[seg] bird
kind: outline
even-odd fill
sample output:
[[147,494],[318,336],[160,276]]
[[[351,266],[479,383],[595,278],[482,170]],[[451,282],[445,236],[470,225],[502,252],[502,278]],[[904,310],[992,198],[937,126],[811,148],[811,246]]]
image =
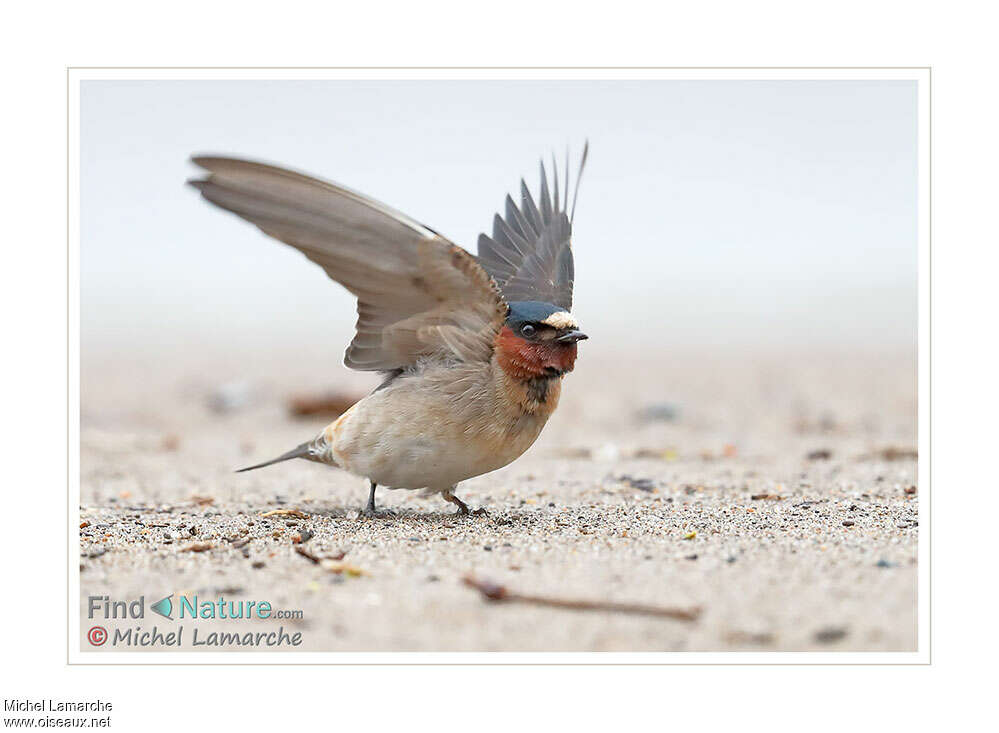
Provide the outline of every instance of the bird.
[[563,379],[575,366],[578,342],[588,338],[571,313],[574,281],[572,226],[589,145],[585,143],[569,208],[569,154],[561,188],[553,155],[551,188],[543,159],[537,201],[521,178],[519,206],[508,193],[502,214],[494,215],[491,235],[479,235],[476,256],[408,216],[351,189],[284,168],[235,157],[196,155],[191,158],[202,176],[188,181],[207,201],[257,226],[262,232],[300,251],[357,298],[356,332],[345,353],[344,364],[353,370],[381,372],[382,382],[311,439],[270,460],[240,470],[246,472],[298,458],[325,464],[367,479],[370,491],[364,515],[376,516],[376,488],[422,490],[425,497],[438,494],[464,515],[475,513],[454,492],[461,481],[502,468],[520,457],[536,440],[559,403]]

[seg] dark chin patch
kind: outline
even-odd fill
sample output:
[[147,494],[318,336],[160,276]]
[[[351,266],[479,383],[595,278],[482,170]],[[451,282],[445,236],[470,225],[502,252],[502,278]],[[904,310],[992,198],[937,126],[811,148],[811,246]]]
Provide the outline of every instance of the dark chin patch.
[[527,381],[527,394],[530,399],[541,404],[545,403],[548,396],[551,379],[550,377],[536,377]]

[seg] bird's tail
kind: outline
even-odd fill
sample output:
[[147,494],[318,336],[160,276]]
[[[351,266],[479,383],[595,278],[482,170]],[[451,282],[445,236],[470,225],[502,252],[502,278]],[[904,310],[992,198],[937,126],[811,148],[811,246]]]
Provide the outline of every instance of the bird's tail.
[[237,470],[236,472],[244,472],[253,470],[296,458],[310,458],[312,451],[311,442],[307,442],[301,444],[295,448],[271,460],[258,464]]

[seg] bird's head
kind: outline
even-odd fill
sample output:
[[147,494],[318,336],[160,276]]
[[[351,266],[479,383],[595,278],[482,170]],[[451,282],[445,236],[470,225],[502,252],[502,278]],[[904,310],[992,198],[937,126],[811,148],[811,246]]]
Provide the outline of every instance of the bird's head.
[[495,350],[499,364],[506,373],[518,379],[557,378],[573,370],[577,353],[577,342],[589,338],[578,329],[578,324],[569,312],[552,304],[534,301],[524,301],[509,303],[509,313],[505,323],[495,340]]

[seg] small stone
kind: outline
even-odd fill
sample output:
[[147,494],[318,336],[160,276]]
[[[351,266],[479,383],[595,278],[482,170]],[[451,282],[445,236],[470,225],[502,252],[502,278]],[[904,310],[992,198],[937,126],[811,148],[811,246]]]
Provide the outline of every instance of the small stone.
[[199,553],[207,551],[215,546],[209,542],[196,542],[181,549],[180,552],[192,552]]
[[664,402],[650,404],[638,411],[637,417],[640,421],[647,422],[674,422],[680,417],[680,407],[676,404]]
[[824,644],[830,644],[841,640],[846,637],[848,632],[845,628],[837,627],[827,627],[815,632],[813,638],[818,642]]
[[234,381],[219,385],[208,395],[207,404],[210,409],[221,414],[234,412],[245,407],[251,402],[254,390],[253,386],[249,383],[244,381]]
[[616,445],[612,443],[606,443],[596,450],[593,455],[594,458],[599,461],[616,461],[620,459],[621,453],[620,448]]
[[809,452],[806,456],[806,459],[811,461],[822,460],[828,460],[831,458],[832,454],[831,450],[827,449],[818,449]]
[[637,478],[626,474],[618,477],[617,480],[627,484],[632,488],[646,492],[651,492],[656,488],[656,483],[654,480],[647,478]]

